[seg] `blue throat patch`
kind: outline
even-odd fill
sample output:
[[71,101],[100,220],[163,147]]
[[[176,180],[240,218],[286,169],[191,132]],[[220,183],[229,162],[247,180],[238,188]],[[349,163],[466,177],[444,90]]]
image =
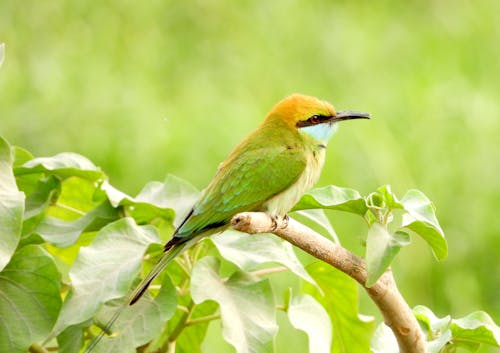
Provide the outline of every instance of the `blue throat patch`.
[[323,143],[327,143],[328,141],[336,131],[338,127],[336,123],[331,124],[327,123],[322,124],[318,124],[300,128],[299,131],[300,131]]

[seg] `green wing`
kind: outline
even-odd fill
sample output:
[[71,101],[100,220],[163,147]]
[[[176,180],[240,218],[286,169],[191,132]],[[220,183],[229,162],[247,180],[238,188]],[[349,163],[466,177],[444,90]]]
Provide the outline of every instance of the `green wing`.
[[304,151],[299,148],[292,148],[280,145],[235,150],[220,167],[214,179],[204,192],[201,198],[195,205],[191,213],[186,219],[176,233],[177,238],[193,237],[210,229],[220,227],[228,223],[233,216],[240,212],[261,210],[264,203],[273,196],[285,190],[295,182],[304,171],[306,164]]

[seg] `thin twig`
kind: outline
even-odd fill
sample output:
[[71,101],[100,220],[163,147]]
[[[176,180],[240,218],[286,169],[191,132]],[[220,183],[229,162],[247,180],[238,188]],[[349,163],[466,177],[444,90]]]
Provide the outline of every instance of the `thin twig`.
[[188,313],[189,313],[189,309],[185,306],[181,305],[177,305],[177,309],[183,312]]
[[69,211],[77,214],[81,216],[85,215],[86,213],[70,206],[63,204],[59,202],[54,204],[53,205],[53,206]]
[[401,353],[427,353],[425,338],[412,311],[400,293],[390,270],[386,271],[376,284],[369,288],[365,286],[367,273],[365,261],[341,246],[332,242],[304,225],[290,218],[287,225],[284,221],[278,221],[278,224],[265,213],[249,212],[239,214],[233,217],[231,224],[234,229],[251,234],[262,233],[273,233],[319,259],[329,264],[350,276],[362,285],[382,313],[385,322],[392,330],[397,340]]
[[212,314],[214,315],[209,315],[201,317],[188,320],[186,322],[185,326],[191,326],[197,324],[211,321],[220,319],[221,318],[220,314]]
[[195,303],[191,300],[187,307],[188,311],[183,313],[176,326],[173,330],[169,336],[167,341],[168,341],[170,345],[171,343],[176,341],[178,337],[186,326],[186,324],[191,318],[195,305]]
[[276,266],[278,267],[274,267],[248,272],[251,274],[257,276],[264,276],[270,274],[288,271],[288,268],[284,266]]
[[38,344],[35,343],[30,346],[28,350],[31,353],[49,353],[46,349]]

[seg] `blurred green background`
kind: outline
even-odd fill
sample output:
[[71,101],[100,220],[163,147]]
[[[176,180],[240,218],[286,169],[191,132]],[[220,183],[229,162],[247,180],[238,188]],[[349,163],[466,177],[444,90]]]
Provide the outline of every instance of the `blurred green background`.
[[[0,0],[0,42],[6,42],[6,60],[0,72],[0,134],[14,144],[25,147],[39,157],[70,150],[87,156],[109,174],[111,183],[130,194],[136,194],[148,180],[162,180],[167,173],[175,174],[203,189],[231,148],[263,119],[267,111],[282,97],[298,91],[331,101],[337,108],[370,111],[374,120],[344,123],[329,147],[326,164],[319,185],[334,184],[358,189],[364,194],[383,184],[391,184],[400,197],[410,188],[419,188],[433,201],[450,246],[450,257],[442,263],[436,262],[427,246],[418,239],[402,251],[393,269],[402,292],[411,306],[422,304],[432,308],[436,314],[458,317],[475,310],[487,310],[498,323],[500,315],[500,40],[500,4],[499,0],[457,1],[240,1],[205,0],[201,1],[34,1]],[[344,244],[359,253],[364,226],[356,217],[334,212],[330,217]],[[367,314],[374,314],[363,292],[360,305]]]

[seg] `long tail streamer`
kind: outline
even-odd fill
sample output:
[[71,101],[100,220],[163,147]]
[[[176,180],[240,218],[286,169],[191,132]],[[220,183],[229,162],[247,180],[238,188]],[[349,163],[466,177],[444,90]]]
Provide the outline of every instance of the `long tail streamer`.
[[146,276],[130,294],[124,304],[121,305],[106,324],[101,332],[89,344],[86,348],[85,353],[91,353],[94,349],[104,336],[110,333],[112,326],[126,308],[136,303],[142,296],[152,282],[174,258],[185,249],[189,248],[190,242],[186,242],[174,246],[166,251],[161,258]]

